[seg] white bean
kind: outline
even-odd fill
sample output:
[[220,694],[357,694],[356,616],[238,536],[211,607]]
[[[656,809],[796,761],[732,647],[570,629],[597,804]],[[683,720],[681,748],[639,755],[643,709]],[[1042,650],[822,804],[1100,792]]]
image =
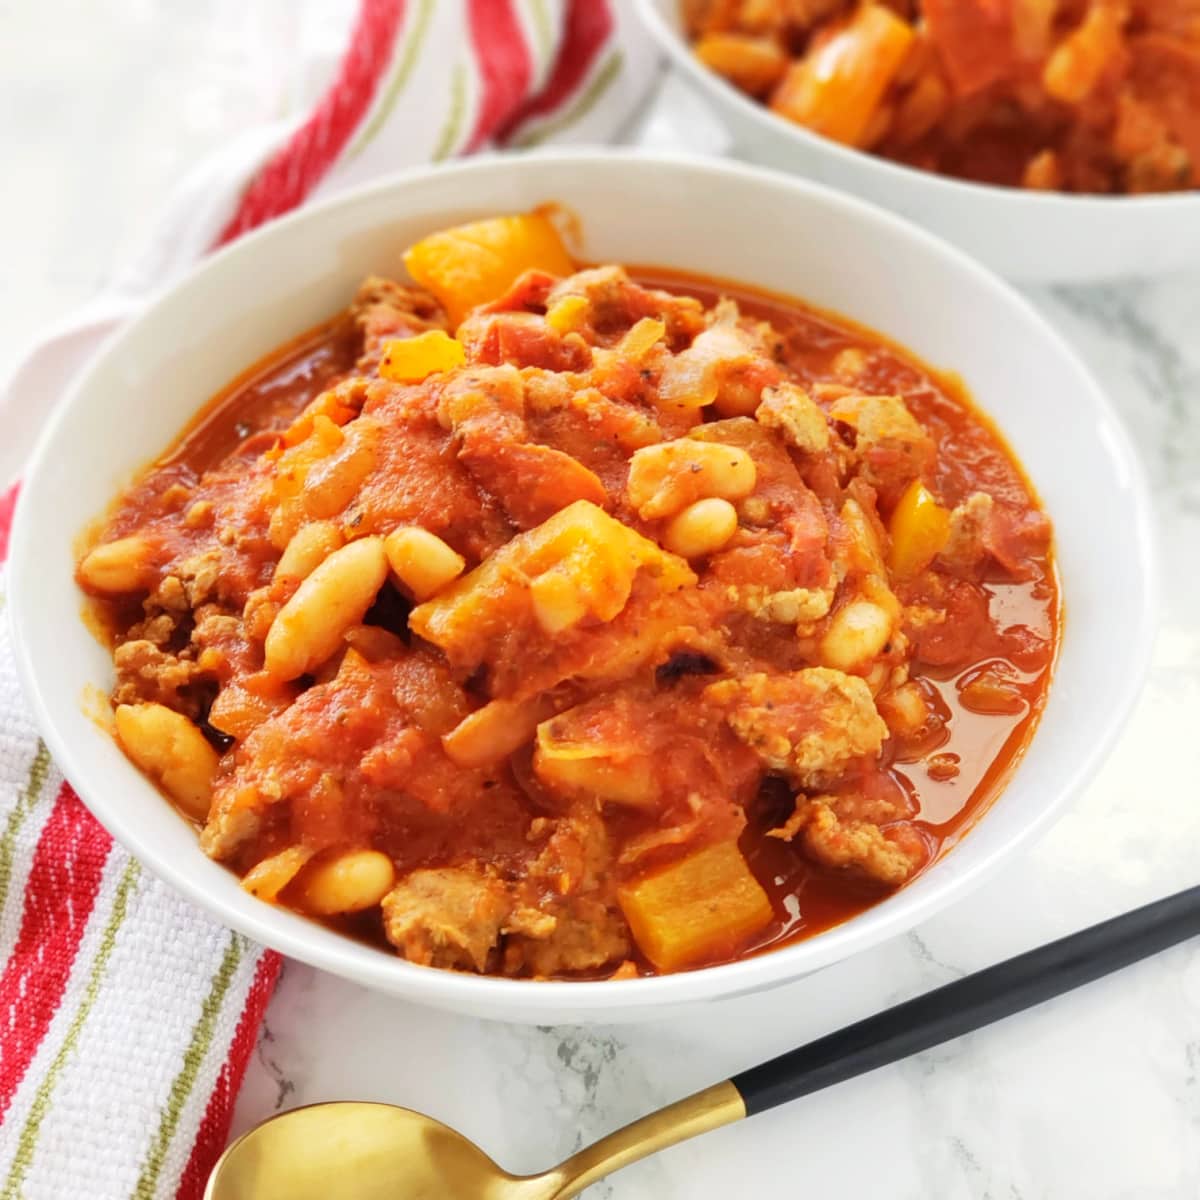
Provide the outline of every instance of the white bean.
[[343,544],[343,538],[337,526],[332,521],[316,521],[301,527],[290,539],[275,569],[274,578],[279,579],[287,577],[302,580],[308,577],[315,568]]
[[442,745],[448,757],[457,765],[464,768],[474,768],[500,761],[532,739],[539,723],[547,715],[545,705],[540,698],[526,701],[493,700],[463,718],[455,728],[442,737]]
[[893,619],[881,606],[865,600],[853,600],[835,613],[819,645],[820,662],[825,666],[848,672],[860,667],[881,652],[891,636]]
[[119,594],[147,590],[154,578],[151,548],[146,539],[138,535],[131,535],[98,546],[85,556],[78,568],[79,578],[82,584],[94,591],[107,594]]
[[689,438],[681,438],[640,449],[632,456],[627,487],[628,500],[643,519],[649,520],[672,516],[698,499],[713,497],[734,500],[749,496],[756,486],[757,473],[754,461],[746,451],[738,447]]
[[530,599],[535,619],[547,634],[556,635],[577,625],[589,612],[586,598],[581,594],[576,579],[569,570],[561,564],[536,577],[530,584]]
[[206,821],[210,804],[213,780],[219,761],[217,753],[194,724],[183,715],[157,703],[117,706],[114,719],[117,739],[128,757],[144,772],[153,778],[188,817],[198,821]]
[[466,564],[464,558],[438,536],[420,526],[404,526],[387,534],[384,544],[389,564],[402,585],[420,602],[433,596],[462,573]]
[[307,473],[304,484],[304,508],[311,517],[327,518],[342,512],[347,508],[374,467],[377,459],[377,437],[355,427],[355,431],[334,454],[315,463]]
[[348,544],[335,551],[308,576],[276,616],[265,639],[265,669],[279,680],[289,680],[311,671],[326,661],[338,648],[346,631],[360,622],[375,598],[386,577],[388,565],[381,537],[368,537]]
[[305,911],[317,916],[329,916],[362,911],[376,906],[395,884],[395,868],[390,858],[378,851],[359,849],[340,853],[333,857],[318,861],[307,869],[300,883],[300,902]]
[[714,552],[726,544],[737,530],[738,520],[737,511],[729,501],[718,497],[710,497],[695,502],[684,509],[671,520],[664,531],[663,544],[666,549],[687,559],[702,557]]

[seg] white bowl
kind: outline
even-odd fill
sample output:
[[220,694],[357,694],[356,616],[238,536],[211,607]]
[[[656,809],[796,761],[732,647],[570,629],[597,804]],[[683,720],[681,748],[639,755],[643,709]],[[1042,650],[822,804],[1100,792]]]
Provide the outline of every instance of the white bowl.
[[[153,303],[104,348],[52,417],[24,482],[11,548],[11,611],[21,675],[52,753],[92,812],[139,860],[223,922],[282,952],[375,988],[447,1009],[528,1022],[621,1020],[784,983],[896,935],[952,902],[1048,823],[1093,773],[1113,742],[1139,686],[1152,632],[1152,558],[1147,493],[1127,437],[1102,394],[1066,345],[1025,301],[966,257],[895,217],[821,187],[737,164],[610,153],[558,153],[513,159],[495,158],[406,174],[291,216],[217,254]],[[1055,520],[1067,618],[1058,672],[1039,731],[1007,790],[960,845],[908,887],[843,925],[802,942],[735,964],[664,977],[612,982],[531,982],[479,977],[420,968],[248,896],[231,873],[204,857],[193,833],[87,713],[87,696],[111,688],[111,660],[81,620],[82,597],[73,581],[73,543],[134,473],[168,445],[199,406],[246,365],[346,304],[364,274],[399,269],[401,249],[436,226],[561,201],[581,217],[585,259],[680,267],[796,295],[879,329],[936,366],[956,369],[1006,433]]]
[[1155,275],[1200,265],[1200,192],[1124,197],[1066,195],[975,184],[911,168],[836,143],[783,118],[746,96],[696,59],[681,31],[680,0],[635,0],[641,19],[685,78],[710,103],[728,129],[739,157],[814,179],[888,207],[952,241],[1006,277],[1026,282],[1084,282],[1116,277]]

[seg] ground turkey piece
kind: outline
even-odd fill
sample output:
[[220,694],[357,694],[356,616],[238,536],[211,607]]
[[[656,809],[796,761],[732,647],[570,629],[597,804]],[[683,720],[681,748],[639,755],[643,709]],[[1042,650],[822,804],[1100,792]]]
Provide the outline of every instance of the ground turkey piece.
[[386,936],[405,958],[419,965],[484,972],[513,905],[504,881],[477,868],[449,868],[417,869],[400,882],[381,902]]
[[978,569],[989,556],[1017,580],[1031,577],[1030,559],[1046,553],[1050,537],[1049,525],[1042,514],[1022,511],[997,502],[988,493],[974,492],[952,510],[949,535],[938,559],[939,565],[959,573],[968,573]]
[[162,704],[195,720],[201,715],[201,706],[195,687],[211,681],[211,676],[193,660],[182,658],[160,649],[149,640],[135,639],[123,643],[114,650],[113,658],[117,673],[117,683],[112,696],[115,705],[132,704],[148,701]]
[[505,927],[504,973],[548,977],[590,972],[625,958],[631,950],[626,923],[613,897],[612,849],[607,828],[592,802],[578,802],[567,815],[554,821],[521,889],[528,898],[526,907],[513,912]]
[[885,829],[868,821],[842,817],[835,811],[836,797],[818,797],[811,799],[801,798],[793,815],[782,828],[771,831],[771,835],[789,841],[798,836],[807,856],[819,865],[840,870],[851,870],[887,887],[898,887],[912,877],[927,859],[927,848],[919,832],[911,824],[899,823]]
[[776,387],[764,389],[761,402],[755,414],[757,421],[766,428],[777,432],[798,451],[810,455],[822,454],[829,449],[830,439],[828,424],[825,414],[805,390],[793,383],[784,381]]
[[548,977],[594,970],[627,957],[631,949],[626,923],[616,906],[593,897],[583,896],[550,905],[543,918],[550,917],[550,922],[542,925],[532,935],[520,936],[515,929],[507,942],[505,957],[506,973]]
[[206,602],[218,597],[220,593],[222,562],[222,554],[216,550],[207,550],[193,555],[181,563],[175,570],[181,581],[190,606],[193,610]]
[[724,708],[729,725],[741,740],[754,749],[769,768],[785,772],[797,780],[835,773],[857,758],[877,755],[888,731],[877,711],[869,688],[864,679],[820,666],[778,675],[758,673],[714,683],[705,690],[705,699]]
[[986,553],[985,533],[995,507],[993,498],[986,493],[976,492],[954,508],[951,514],[949,532],[946,542],[940,553],[941,563],[954,569],[969,570],[977,566]]
[[829,410],[830,417],[851,426],[855,431],[855,448],[860,463],[859,476],[891,501],[897,500],[902,490],[914,479],[928,474],[936,459],[936,448],[932,439],[912,415],[900,396],[852,394],[834,401]]
[[612,852],[607,828],[594,804],[586,800],[575,804],[568,814],[551,822],[541,821],[549,833],[529,869],[529,876],[547,891],[563,895],[572,895],[596,889],[605,879],[612,866]]
[[171,614],[182,617],[199,606],[217,597],[222,583],[222,556],[218,550],[207,550],[191,556],[174,567],[164,575],[145,603],[146,614],[158,613]]

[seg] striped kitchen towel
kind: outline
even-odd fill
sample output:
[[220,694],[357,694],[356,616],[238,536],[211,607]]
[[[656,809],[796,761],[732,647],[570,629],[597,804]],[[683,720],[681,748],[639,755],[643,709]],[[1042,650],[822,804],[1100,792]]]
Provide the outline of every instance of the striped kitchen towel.
[[[19,693],[7,620],[0,614],[0,1200],[149,1200],[199,1197],[227,1134],[234,1100],[279,968],[279,958],[218,926],[140,868],[92,818],[50,760]],[[551,139],[603,141],[617,133],[642,97],[655,63],[619,0],[362,0],[332,84],[297,119],[248,129],[190,176],[120,289],[33,349],[0,397],[1,484],[87,351],[134,307],[139,292],[162,283],[201,254],[316,196],[325,196],[396,168],[500,146],[517,147]],[[0,490],[0,610],[7,583],[3,563],[17,493]]]

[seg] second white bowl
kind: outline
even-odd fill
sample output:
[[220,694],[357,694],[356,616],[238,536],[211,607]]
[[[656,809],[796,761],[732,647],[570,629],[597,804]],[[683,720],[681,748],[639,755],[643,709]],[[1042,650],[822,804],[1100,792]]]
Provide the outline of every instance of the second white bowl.
[[634,0],[646,26],[688,82],[699,91],[727,127],[740,157],[831,185],[902,214],[951,241],[1008,278],[1025,282],[1088,282],[1115,277],[1155,275],[1200,266],[1200,191],[1148,196],[1084,196],[981,185],[910,168],[827,139],[776,114],[743,94],[697,60],[681,31],[680,0]]

